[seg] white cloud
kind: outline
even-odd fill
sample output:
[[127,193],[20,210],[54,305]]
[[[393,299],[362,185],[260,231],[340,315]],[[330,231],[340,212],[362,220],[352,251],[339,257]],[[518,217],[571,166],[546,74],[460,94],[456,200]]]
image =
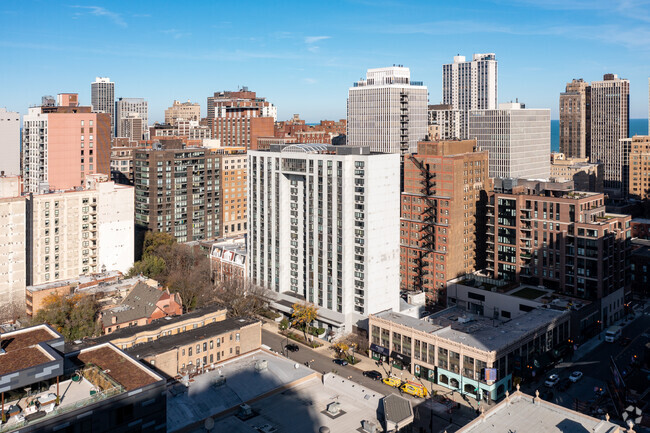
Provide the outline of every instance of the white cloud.
[[313,78],[303,78],[303,81],[308,84],[313,84],[317,83],[317,80]]
[[179,39],[183,37],[189,36],[192,34],[188,32],[184,32],[176,29],[168,29],[166,30],[162,30],[161,33],[166,34],[171,36],[175,39]]
[[324,40],[329,39],[332,37],[330,36],[308,36],[304,38],[305,43],[307,44],[311,44]]
[[[100,17],[106,17],[110,19],[115,24],[122,27],[127,27],[127,24],[124,20],[120,14],[110,11],[102,7],[98,6],[87,6],[75,5],[71,8],[83,9],[87,10],[89,14]],[[79,12],[77,15],[81,15]]]

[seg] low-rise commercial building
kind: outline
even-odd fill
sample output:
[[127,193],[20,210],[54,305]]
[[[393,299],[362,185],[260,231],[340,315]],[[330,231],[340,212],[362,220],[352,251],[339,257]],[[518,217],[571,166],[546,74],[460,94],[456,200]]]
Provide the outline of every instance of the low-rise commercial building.
[[201,372],[207,369],[213,369],[215,364],[261,348],[261,321],[244,318],[230,318],[225,320],[208,324],[204,326],[181,333],[169,336],[163,336],[151,342],[136,345],[126,351],[131,355],[145,362],[154,368],[170,377]]
[[420,320],[389,310],[369,316],[371,353],[373,358],[390,362],[394,376],[400,377],[403,372],[487,402],[501,398],[513,387],[513,376],[523,377],[525,369],[536,361],[548,356],[553,349],[568,342],[570,312],[536,307],[517,319],[503,321],[497,318],[489,318],[473,315],[457,307],[449,308]]

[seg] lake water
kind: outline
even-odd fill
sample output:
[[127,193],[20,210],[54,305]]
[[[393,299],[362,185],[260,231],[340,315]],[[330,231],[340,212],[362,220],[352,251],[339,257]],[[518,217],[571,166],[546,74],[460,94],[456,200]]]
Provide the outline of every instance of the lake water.
[[[630,137],[633,137],[635,135],[648,135],[648,119],[630,119]],[[559,120],[551,120],[551,150],[555,152],[559,151]]]

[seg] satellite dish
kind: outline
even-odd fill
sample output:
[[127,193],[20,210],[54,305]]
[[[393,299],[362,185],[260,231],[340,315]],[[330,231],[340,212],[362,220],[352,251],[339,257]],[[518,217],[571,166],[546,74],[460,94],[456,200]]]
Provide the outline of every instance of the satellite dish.
[[211,431],[214,428],[215,424],[214,419],[210,417],[208,417],[205,421],[204,426],[207,431]]

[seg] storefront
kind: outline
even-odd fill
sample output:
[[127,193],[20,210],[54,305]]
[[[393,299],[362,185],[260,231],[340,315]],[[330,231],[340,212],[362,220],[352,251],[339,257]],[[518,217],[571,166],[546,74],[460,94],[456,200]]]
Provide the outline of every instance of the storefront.
[[493,401],[503,397],[506,390],[510,390],[512,385],[512,375],[508,375],[504,378],[496,382],[492,381],[488,382],[480,382],[443,369],[438,368],[437,377],[437,383],[440,385],[456,391],[462,394],[467,395],[475,399],[487,402]]
[[387,362],[390,355],[390,353],[389,349],[383,347],[375,344],[371,344],[370,347],[371,355],[372,359],[376,360],[377,361]]
[[391,351],[392,366],[400,370],[405,370],[410,371],[411,357],[395,351]]
[[414,375],[424,380],[427,380],[431,382],[436,383],[436,370],[431,368],[426,367],[418,364],[414,364]]

